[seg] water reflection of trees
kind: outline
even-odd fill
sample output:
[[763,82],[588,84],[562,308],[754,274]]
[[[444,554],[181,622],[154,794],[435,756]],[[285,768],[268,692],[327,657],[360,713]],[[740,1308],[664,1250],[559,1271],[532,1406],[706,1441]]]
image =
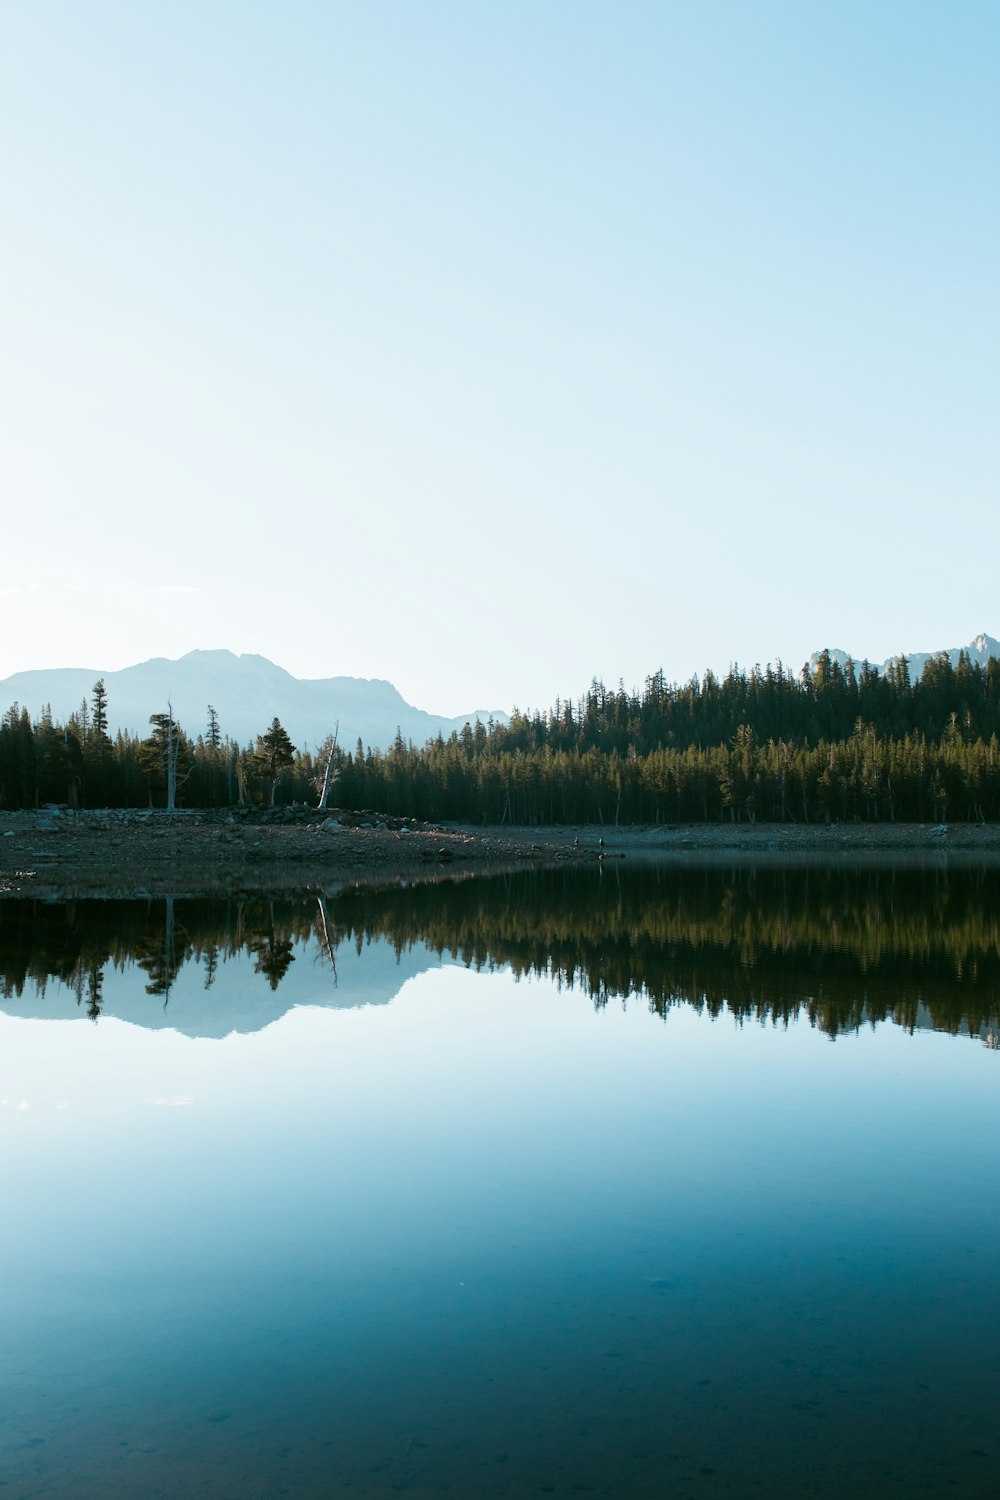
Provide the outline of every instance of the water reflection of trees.
[[275,990],[294,960],[294,945],[314,939],[316,903],[263,898],[206,901],[169,896],[135,900],[84,900],[62,903],[17,900],[0,903],[0,997],[20,996],[28,985],[44,996],[47,984],[57,980],[75,991],[78,1004],[95,1018],[100,1012],[104,975],[108,968],[123,970],[132,964],[144,971],[146,993],[167,1000],[181,969],[192,963],[202,966],[205,990],[212,988],[220,962],[246,952],[252,956],[255,968]]
[[700,869],[612,867],[597,871],[556,871],[374,891],[358,889],[317,904],[316,898],[49,903],[16,901],[0,904],[0,993],[8,997],[56,978],[74,988],[82,1010],[99,1015],[104,971],[133,963],[145,970],[147,992],[165,999],[184,964],[199,963],[210,989],[220,961],[244,951],[273,990],[281,984],[300,943],[310,941],[332,962],[338,944],[386,940],[399,954],[418,943],[480,969],[508,965],[516,976],[544,975],[581,990],[597,1004],[636,995],[662,1014],[682,1002],[717,1013],[726,1005],[736,1016],[784,1022],[802,1014],[831,1034],[887,1018],[907,1027],[928,1024],[951,1031],[992,1029],[1000,1004],[1000,872],[939,869]]
[[412,889],[374,897],[357,890],[337,902],[338,922],[357,940],[383,936],[400,951],[418,938],[439,953],[448,953],[473,966],[509,965],[516,976],[547,975],[561,984],[580,987],[598,1006],[619,997],[642,996],[662,1015],[675,1003],[690,1003],[716,1014],[725,1006],[738,1017],[787,1021],[802,1013],[830,1034],[887,1018],[911,1028],[922,1023],[953,1031],[991,1028],[1000,1008],[1000,872],[918,869],[679,869],[673,866],[607,870],[602,876],[565,872]]

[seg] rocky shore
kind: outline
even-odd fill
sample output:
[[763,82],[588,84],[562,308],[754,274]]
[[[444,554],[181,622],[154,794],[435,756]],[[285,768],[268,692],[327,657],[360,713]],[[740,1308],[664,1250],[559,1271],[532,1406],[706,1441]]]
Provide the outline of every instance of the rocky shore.
[[472,831],[399,819],[380,819],[335,812],[321,814],[305,809],[198,811],[86,811],[49,808],[33,812],[0,813],[0,893],[74,896],[176,893],[207,894],[225,891],[306,888],[332,889],[347,884],[425,878],[444,873],[514,868],[532,860],[549,862],[560,853],[494,830]]
[[0,894],[60,897],[307,888],[330,890],[346,885],[459,876],[537,866],[574,865],[627,858],[699,864],[735,860],[742,863],[942,860],[1000,862],[1000,825],[835,824],[830,826],[721,824],[619,828],[506,828],[445,825],[335,811],[321,814],[309,809],[194,811],[75,811],[52,807],[26,812],[0,813]]

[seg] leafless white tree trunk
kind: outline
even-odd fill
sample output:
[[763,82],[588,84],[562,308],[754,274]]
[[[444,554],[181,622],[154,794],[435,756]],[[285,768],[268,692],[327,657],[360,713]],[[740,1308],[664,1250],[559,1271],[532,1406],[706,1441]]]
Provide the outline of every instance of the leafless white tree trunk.
[[178,781],[178,766],[180,743],[180,726],[173,721],[171,702],[168,698],[168,718],[166,750],[166,777],[167,811],[174,811],[176,806],[176,793],[179,785],[183,785],[191,773],[190,768],[185,776]]
[[326,810],[329,795],[335,776],[334,768],[339,730],[339,720],[338,720],[331,740],[321,793],[318,804],[318,810]]

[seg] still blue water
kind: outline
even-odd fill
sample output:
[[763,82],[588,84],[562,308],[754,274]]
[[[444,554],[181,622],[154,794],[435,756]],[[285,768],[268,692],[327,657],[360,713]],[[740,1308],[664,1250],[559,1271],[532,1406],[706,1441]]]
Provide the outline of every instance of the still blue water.
[[[643,992],[594,998],[565,975],[500,961],[477,970],[416,936],[404,946],[371,934],[387,922],[374,897],[362,943],[354,920],[295,930],[279,980],[247,946],[226,944],[212,973],[196,939],[163,994],[130,956],[104,967],[99,1020],[87,1019],[79,975],[21,977],[0,1009],[0,1496],[716,1496],[995,1496],[1000,1490],[996,1413],[1000,1295],[1000,1054],[976,1035],[866,1023],[832,1036],[801,1010],[780,1022],[682,1002],[660,1013]],[[565,905],[593,935],[608,884]],[[630,892],[620,887],[610,906],[627,927]],[[732,959],[732,987],[747,985],[747,963]],[[503,904],[497,884],[479,902]],[[979,917],[992,924],[989,890]]]

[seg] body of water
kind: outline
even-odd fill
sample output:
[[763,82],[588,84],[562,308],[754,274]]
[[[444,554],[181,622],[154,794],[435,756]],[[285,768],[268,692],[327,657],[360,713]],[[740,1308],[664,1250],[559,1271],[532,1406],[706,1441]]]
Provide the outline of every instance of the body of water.
[[996,1434],[1000,1126],[1000,879],[994,871],[664,871],[653,868],[466,881],[327,899],[0,904],[0,1497],[529,1496],[994,1496],[1000,1487]]

